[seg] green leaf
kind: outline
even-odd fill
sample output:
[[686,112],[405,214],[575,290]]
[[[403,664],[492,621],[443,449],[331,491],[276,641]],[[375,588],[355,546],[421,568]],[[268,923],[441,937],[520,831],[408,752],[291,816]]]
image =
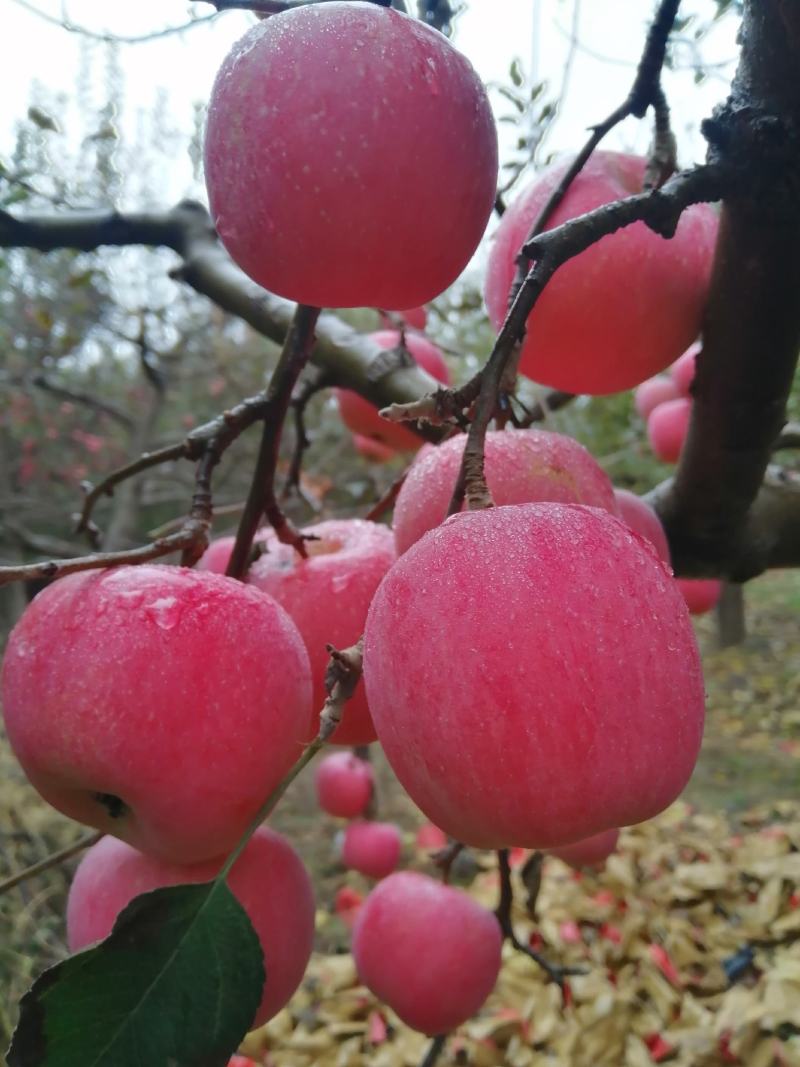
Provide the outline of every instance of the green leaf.
[[135,898],[120,915],[109,937],[96,947],[77,954],[42,974],[20,1003],[20,1021],[7,1057],[9,1067],[223,1067],[251,1024],[263,991],[264,965],[259,941],[246,913],[223,881],[161,889]]
[[59,126],[55,119],[42,109],[32,104],[28,109],[27,114],[28,118],[38,127],[43,130],[55,132],[60,132]]
[[513,84],[518,88],[522,86],[524,82],[524,74],[520,60],[518,58],[514,58],[509,69],[509,76]]

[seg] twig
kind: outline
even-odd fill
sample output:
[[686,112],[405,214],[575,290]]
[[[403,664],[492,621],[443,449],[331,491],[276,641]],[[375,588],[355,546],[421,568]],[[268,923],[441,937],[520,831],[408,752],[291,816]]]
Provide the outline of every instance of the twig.
[[321,310],[300,304],[297,308],[280,357],[271,377],[266,393],[262,417],[264,422],[260,447],[250,489],[226,573],[229,577],[242,578],[247,568],[252,543],[264,513],[273,527],[280,541],[292,545],[305,558],[304,539],[285,516],[277,500],[274,483],[281,436],[293,389],[308,360],[314,339],[314,329]]
[[0,883],[0,895],[29,879],[38,875],[64,862],[80,852],[94,845],[104,836],[103,832],[99,831],[87,835],[75,842],[65,847],[9,877]]
[[501,850],[497,852],[500,881],[500,891],[496,915],[504,937],[514,948],[530,958],[539,965],[551,981],[558,985],[564,995],[564,981],[567,976],[587,973],[583,968],[556,966],[550,963],[542,956],[519,939],[514,930],[512,917],[513,897],[513,889],[508,850]]
[[423,1058],[420,1063],[420,1067],[433,1067],[438,1061],[444,1049],[448,1034],[443,1034],[433,1038],[425,1053]]
[[68,32],[80,35],[90,39],[113,44],[135,44],[144,43],[181,33],[198,25],[208,22],[214,15],[201,16],[180,25],[168,27],[162,30],[154,31],[139,35],[122,35],[93,31],[88,28],[65,19],[55,17],[29,3],[25,0],[13,0],[16,4],[37,17]]
[[407,477],[410,467],[410,465],[396,478],[376,503],[372,507],[365,517],[366,520],[376,522],[393,507]]
[[544,853],[540,851],[534,851],[525,862],[520,873],[521,880],[527,892],[527,898],[525,904],[527,912],[532,919],[536,919],[536,908],[541,887]]
[[303,455],[310,444],[305,425],[305,410],[311,399],[319,392],[333,384],[331,376],[323,370],[316,377],[304,383],[292,399],[290,404],[293,416],[295,437],[293,452],[281,497],[284,501],[294,492],[306,499],[306,503],[312,503],[302,491],[301,480]]
[[457,840],[451,839],[448,845],[434,853],[431,857],[432,862],[441,872],[442,880],[444,884],[448,884],[453,864],[458,856],[465,849],[465,845]]
[[189,445],[187,440],[179,444],[167,446],[154,452],[144,453],[135,460],[113,471],[94,486],[87,482],[82,483],[86,494],[81,512],[76,525],[76,533],[90,532],[91,517],[95,506],[102,496],[113,496],[114,487],[124,481],[149,468],[180,458],[189,458]]

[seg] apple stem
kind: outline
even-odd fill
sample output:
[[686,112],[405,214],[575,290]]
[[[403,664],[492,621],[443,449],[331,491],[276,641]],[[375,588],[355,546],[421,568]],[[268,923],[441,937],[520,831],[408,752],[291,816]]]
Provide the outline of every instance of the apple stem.
[[448,1034],[442,1034],[434,1037],[427,1049],[423,1058],[420,1063],[420,1067],[433,1067],[438,1061],[444,1049]]

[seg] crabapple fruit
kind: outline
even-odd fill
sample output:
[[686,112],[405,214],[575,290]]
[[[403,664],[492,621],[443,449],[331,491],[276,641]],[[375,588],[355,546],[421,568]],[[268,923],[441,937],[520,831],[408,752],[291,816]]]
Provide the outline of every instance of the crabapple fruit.
[[374,776],[370,764],[351,753],[342,751],[330,754],[322,759],[317,766],[315,774],[315,788],[319,805],[327,813],[333,816],[348,818],[354,818],[362,814],[368,805],[373,792]]
[[704,690],[698,649],[686,607],[669,571],[646,541],[607,511],[582,506],[547,503],[492,508],[452,516],[406,552],[384,578],[370,608],[365,632],[364,672],[373,720],[386,755],[399,780],[424,815],[456,840],[480,848],[551,848],[655,816],[680,794],[697,760],[704,719]]
[[312,688],[308,655],[298,630],[284,609],[263,593],[220,575],[169,566],[145,565],[71,574],[50,585],[35,598],[11,634],[3,663],[2,696],[9,741],[31,782],[48,802],[70,817],[121,838],[141,850],[171,861],[186,863],[215,858],[232,848],[266,797],[302,753],[310,719]]
[[599,868],[616,849],[619,837],[619,829],[611,829],[588,838],[557,848],[551,849],[550,853],[572,867],[577,869],[585,867]]
[[722,590],[722,583],[715,579],[696,579],[678,578],[676,581],[690,613],[694,615],[704,614],[712,610],[717,604],[720,598]]
[[[226,882],[248,915],[261,944],[267,976],[260,1004],[253,1022],[253,1028],[261,1025],[283,1008],[300,984],[312,951],[315,922],[315,902],[310,878],[300,858],[284,838],[263,826],[257,830],[234,865]],[[116,838],[105,837],[88,851],[77,868],[67,901],[67,934],[70,951],[75,952],[108,936],[118,915],[134,897],[162,887],[211,881],[220,869],[222,859],[186,866],[144,855]]]
[[692,406],[692,401],[684,396],[675,400],[667,401],[657,406],[651,413],[647,421],[647,435],[652,449],[657,458],[666,463],[675,463],[679,459],[688,430]]
[[360,911],[354,930],[352,950],[361,981],[409,1026],[428,1035],[443,1034],[462,1024],[478,1011],[494,987],[500,969],[502,936],[497,918],[461,891],[416,872],[399,872],[388,877],[370,893]]
[[212,215],[222,243],[239,266],[261,286],[293,301],[320,307],[414,308],[436,297],[458,277],[478,246],[494,204],[497,176],[497,134],[486,92],[470,63],[441,34],[403,13],[368,2],[334,2],[295,7],[254,26],[230,51],[217,75],[210,99],[205,142],[205,174]]
[[665,375],[658,375],[641,383],[636,389],[634,395],[634,405],[639,415],[646,420],[655,408],[666,401],[677,399],[681,394],[675,381]]
[[[485,472],[488,486],[496,505],[503,505],[537,501],[580,503],[600,507],[616,514],[617,509],[610,480],[587,450],[572,438],[554,432],[532,429],[522,431],[508,430],[487,432],[485,444]],[[416,458],[407,475],[396,501],[393,526],[398,554],[402,554],[424,534],[444,520],[459,471],[466,439],[462,434],[434,448],[428,448]]]
[[[302,559],[292,546],[280,543],[274,535],[267,535],[267,549],[250,567],[246,582],[274,598],[290,615],[305,642],[310,660],[313,685],[313,711],[308,724],[308,738],[316,736],[319,725],[318,715],[325,701],[325,674],[329,659],[326,643],[342,649],[354,644],[362,633],[369,604],[383,577],[395,560],[394,540],[390,529],[379,524],[356,519],[326,521],[304,528],[303,532],[319,539],[305,542],[308,558]],[[332,738],[335,744],[357,745],[375,741],[375,732],[370,716],[363,682],[345,707],[343,717]]]
[[[697,336],[708,291],[718,217],[708,204],[690,206],[682,215],[674,237],[667,241],[639,221],[602,239],[559,268],[548,284],[530,315],[520,362],[521,372],[546,385],[571,392],[603,395],[634,387],[665,368],[678,357]],[[517,256],[542,208],[573,160],[566,160],[549,167],[508,207],[496,231],[487,266],[485,298],[491,320],[497,328],[505,318]],[[641,192],[646,166],[645,158],[612,152],[594,152],[546,224],[546,230],[612,201]]]
[[[352,390],[335,389],[335,393],[343,422],[353,433],[363,435],[396,450],[413,450],[419,448],[422,443],[421,439],[405,427],[382,418],[375,407],[368,401]],[[405,340],[406,348],[415,361],[436,380],[446,385],[450,380],[449,370],[441,352],[431,341],[421,335],[407,334]],[[372,333],[369,338],[379,347],[386,350],[394,348],[400,344],[401,336],[395,329]]]
[[347,867],[376,880],[385,878],[395,870],[399,862],[402,844],[401,833],[395,824],[369,821],[351,822],[345,829],[342,852],[342,862]]
[[670,375],[680,395],[686,397],[690,396],[691,387],[694,379],[696,368],[696,358],[702,348],[702,344],[696,341],[670,368]]
[[664,529],[655,511],[639,497],[627,490],[614,488],[614,494],[618,507],[620,517],[629,527],[651,543],[660,559],[669,566],[671,562],[670,550]]

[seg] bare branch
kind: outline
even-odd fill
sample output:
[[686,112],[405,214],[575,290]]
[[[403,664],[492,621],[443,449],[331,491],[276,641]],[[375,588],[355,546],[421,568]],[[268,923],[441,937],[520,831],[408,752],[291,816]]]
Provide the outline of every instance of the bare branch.
[[99,831],[87,835],[11,876],[0,883],[0,896],[12,888],[31,878],[43,873],[73,857],[80,852],[94,845],[104,836],[103,832]]
[[133,421],[128,414],[114,404],[84,392],[65,387],[54,381],[51,377],[44,373],[37,373],[30,380],[34,386],[60,399],[84,406],[107,416],[117,422],[130,432],[133,428]]
[[210,21],[215,15],[201,16],[190,20],[180,25],[167,27],[163,29],[139,35],[128,35],[94,31],[84,26],[75,23],[70,20],[55,17],[36,7],[27,0],[12,0],[20,7],[44,21],[68,32],[101,42],[116,44],[134,44],[145,43],[182,33],[197,26]]

